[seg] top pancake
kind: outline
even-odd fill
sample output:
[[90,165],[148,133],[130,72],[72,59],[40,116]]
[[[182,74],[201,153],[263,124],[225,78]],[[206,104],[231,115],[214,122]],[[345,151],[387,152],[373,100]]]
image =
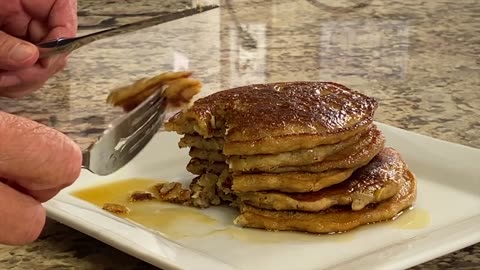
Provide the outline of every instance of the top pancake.
[[374,113],[378,105],[376,100],[338,84],[329,82],[283,82],[281,83],[258,84],[235,88],[218,92],[198,100],[187,110],[180,112],[170,119],[166,125],[166,129],[182,134],[199,134],[205,138],[211,138],[220,130],[224,131],[225,144],[224,149],[224,155],[243,155],[262,154],[285,152],[305,148],[311,148],[319,145],[336,143],[352,136],[367,127],[372,121]]

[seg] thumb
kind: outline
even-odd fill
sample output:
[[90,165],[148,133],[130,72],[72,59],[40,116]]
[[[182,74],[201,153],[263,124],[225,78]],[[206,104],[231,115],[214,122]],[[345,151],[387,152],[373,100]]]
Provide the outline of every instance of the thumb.
[[82,156],[80,148],[64,134],[35,122],[27,119],[5,113],[0,111],[0,178],[8,179],[11,186],[17,186],[27,193],[33,195],[33,193],[40,191],[48,191],[48,194],[41,194],[39,200],[45,201],[61,189],[73,183],[79,175],[81,167]]
[[34,45],[26,41],[19,39],[8,34],[0,30],[0,70],[16,70],[28,67],[34,65],[38,59],[39,55],[38,48]]

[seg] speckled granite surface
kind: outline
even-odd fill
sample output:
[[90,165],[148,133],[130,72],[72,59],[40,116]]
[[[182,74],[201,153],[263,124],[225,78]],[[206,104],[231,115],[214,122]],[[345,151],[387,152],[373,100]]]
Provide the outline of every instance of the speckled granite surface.
[[[326,6],[327,1],[243,0],[219,10],[95,43],[74,53],[66,70],[51,80],[42,90],[31,96],[20,100],[0,99],[0,109],[30,118],[63,131],[84,147],[97,135],[118,112],[106,107],[104,101],[108,90],[144,76],[150,76],[165,70],[189,68],[205,83],[204,93],[247,83],[287,80],[334,80],[378,98],[381,104],[375,119],[388,124],[444,140],[480,148],[480,5],[477,0],[445,1],[387,1],[337,1],[335,6]],[[91,238],[50,220],[38,242],[22,247],[0,247],[0,269],[154,269],[144,263]],[[155,1],[79,0],[80,33],[84,33],[181,9],[191,5],[192,1]],[[480,269],[480,243],[413,268],[418,269]]]

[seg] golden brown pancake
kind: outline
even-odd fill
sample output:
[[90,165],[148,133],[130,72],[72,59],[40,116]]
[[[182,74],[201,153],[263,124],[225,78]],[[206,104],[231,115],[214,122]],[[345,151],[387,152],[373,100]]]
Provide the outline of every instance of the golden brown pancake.
[[[376,129],[371,129],[360,142],[339,152],[337,160],[332,158],[311,165],[279,167],[271,169],[274,172],[259,172],[241,173],[236,171],[232,171],[233,185],[232,190],[239,192],[270,190],[275,190],[285,192],[314,192],[326,187],[339,183],[347,179],[352,174],[355,169],[367,164],[383,149],[384,143],[384,138],[380,131]],[[192,159],[186,169],[194,174],[201,174],[205,172],[218,172],[228,167],[225,164],[197,159]],[[351,151],[356,151],[348,155],[345,154]]]
[[190,190],[192,191],[191,200],[192,198],[192,203],[195,207],[204,208],[208,207],[211,205],[219,205],[221,202],[221,198],[217,194],[217,187],[218,175],[209,173],[205,173],[193,179],[190,185]]
[[357,170],[346,180],[340,183],[320,190],[316,192],[298,193],[283,193],[275,191],[250,192],[238,193],[237,196],[245,203],[259,208],[273,210],[296,210],[313,212],[317,212],[328,208],[335,205],[351,205],[352,210],[357,211],[362,209],[369,204],[379,202],[391,198],[400,190],[406,165],[398,153],[394,150],[390,148],[386,148],[379,153],[369,164]]
[[206,173],[199,176],[193,179],[190,185],[190,188],[192,192],[191,198],[193,206],[201,208],[205,208],[214,205],[218,205],[224,202],[232,202],[235,198],[235,196],[229,187],[231,186],[229,174],[227,170],[226,170],[219,174]]
[[185,72],[166,72],[150,78],[145,78],[138,80],[132,84],[115,89],[110,92],[106,102],[114,106],[122,107],[125,111],[129,111],[133,109],[155,92],[157,89],[163,89],[163,94],[167,99],[169,104],[175,106],[179,106],[185,103],[189,103],[193,96],[200,92],[202,82],[188,77],[193,73],[184,71]]
[[204,138],[199,135],[195,135],[187,134],[185,136],[180,139],[179,146],[181,148],[194,147],[199,149],[215,151],[221,151],[223,150],[224,140],[225,139],[217,137],[211,138]]
[[234,223],[240,226],[254,228],[261,228],[269,230],[300,231],[314,233],[323,233],[344,232],[365,224],[389,220],[395,217],[402,211],[412,206],[416,198],[416,184],[414,175],[406,168],[403,177],[405,180],[399,192],[391,198],[377,204],[371,204],[364,208],[358,211],[353,211],[348,207],[331,207],[326,210],[318,212],[286,211],[276,211],[260,209],[246,204],[240,204],[240,208],[241,214],[235,219]]
[[186,168],[188,172],[189,172],[196,175],[200,175],[208,172],[209,173],[220,174],[223,170],[228,169],[228,165],[226,163],[222,162],[211,162],[207,160],[203,160],[195,158],[192,158],[188,164]]
[[[291,172],[270,174],[266,173],[258,174],[252,174],[232,176],[234,180],[231,188],[238,192],[258,191],[267,190],[277,190],[285,192],[307,192],[316,191],[321,189],[341,182],[347,179],[353,173],[354,168],[349,169],[343,169],[326,171],[318,173]],[[212,163],[206,160],[192,159],[187,166],[187,171],[196,175],[201,175],[207,173],[217,174],[218,175],[224,171],[228,171],[228,167],[225,163],[217,162]]]
[[327,158],[321,162],[308,165],[298,166],[289,166],[274,168],[268,172],[278,173],[296,171],[309,172],[321,172],[335,169],[354,168],[366,165],[371,160],[383,149],[385,142],[384,135],[377,129],[373,129],[371,135],[365,136],[366,140],[360,140],[359,143],[353,145]]
[[190,157],[195,158],[197,158],[203,160],[207,160],[211,162],[225,162],[226,160],[226,156],[225,156],[219,151],[210,151],[192,147],[189,152]]
[[[339,143],[330,145],[321,145],[311,149],[303,149],[287,152],[275,154],[261,155],[235,156],[229,156],[228,159],[229,168],[233,171],[248,171],[253,170],[268,171],[280,166],[290,166],[307,165],[319,162],[332,155],[358,142],[360,139],[367,140],[364,133],[359,133]],[[224,142],[219,138],[204,139],[199,136],[191,135],[187,135],[181,139],[180,147],[189,147],[191,148],[189,153],[190,157],[202,160],[207,160],[211,162],[225,162],[227,158],[221,152],[221,146]]]
[[315,147],[322,144],[333,144],[344,140],[366,129],[372,122],[373,116],[377,106],[376,100],[338,84],[329,82],[285,82],[283,83],[259,84],[235,88],[218,92],[198,100],[187,110],[180,112],[170,119],[166,125],[166,129],[182,134],[199,134],[205,138],[212,138],[217,131],[223,132],[225,139],[224,154],[231,155],[271,154]]
[[[323,145],[313,148],[317,150],[305,149],[282,153],[267,155],[243,156],[243,160],[238,162],[240,166],[235,167],[231,163],[230,168],[234,171],[242,171],[246,173],[269,172],[274,172],[276,173],[298,171],[311,172],[319,172],[331,169],[356,167],[360,164],[366,164],[383,147],[384,139],[382,134],[374,126],[363,133],[356,134],[351,141],[347,140],[336,144],[338,148],[332,145]],[[266,156],[266,163],[262,162],[262,156]],[[319,160],[309,159],[315,155]],[[231,155],[226,163],[230,163]],[[289,155],[292,160],[287,160]],[[288,165],[294,163],[298,165]]]
[[354,167],[350,169],[334,170],[317,173],[301,172],[273,173],[246,174],[242,175],[232,175],[233,180],[232,189],[236,192],[265,191],[263,190],[275,190],[285,192],[314,192],[341,182],[349,178],[354,171]]
[[[228,163],[231,170],[236,171],[263,170],[267,171],[280,166],[291,166],[306,165],[319,162],[328,157],[356,143],[361,139],[366,140],[366,136],[371,134],[373,127],[364,132],[359,133],[338,143],[329,145],[322,145],[309,149],[301,149],[293,151],[274,154],[268,154],[240,156],[228,156]],[[200,136],[186,134],[180,141],[179,146],[182,148],[191,147],[190,156],[194,158],[213,161],[225,161],[225,157],[220,157],[221,151],[224,143],[223,139],[217,137],[205,139]],[[209,159],[208,155],[215,155]]]
[[335,154],[336,153],[349,147],[361,140],[367,140],[366,136],[370,134],[367,130],[366,134],[362,132],[335,144],[322,145],[309,149],[301,149],[288,152],[273,154],[234,156],[228,156],[228,162],[229,166],[232,171],[250,171],[254,170],[261,171],[268,171],[278,167],[287,166],[295,166],[308,165],[320,162],[326,158]]

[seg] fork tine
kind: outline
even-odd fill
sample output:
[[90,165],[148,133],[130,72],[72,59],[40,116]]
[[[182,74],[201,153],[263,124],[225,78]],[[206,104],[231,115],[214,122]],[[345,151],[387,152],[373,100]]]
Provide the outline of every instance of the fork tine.
[[128,144],[133,141],[133,142],[137,140],[145,134],[145,133],[150,131],[152,126],[156,125],[157,122],[161,120],[161,113],[157,111],[158,112],[155,112],[147,119],[144,122],[138,129],[127,138],[125,143],[122,147],[122,148],[127,147]]
[[134,131],[139,129],[149,117],[149,116],[154,114],[154,113],[159,111],[160,109],[164,104],[161,99],[157,99],[153,105],[145,110],[141,110],[145,112],[141,115],[142,116],[136,118],[132,118],[131,123],[131,129]]
[[[146,144],[161,127],[166,114],[165,109],[167,105],[167,101],[163,96],[163,91],[159,90],[152,95],[133,110],[127,114],[112,122],[102,136],[84,152],[83,158],[82,167],[98,175],[107,175],[114,172],[122,167],[136,155]],[[141,143],[135,143],[136,140],[141,140]]]
[[[128,136],[140,127],[143,123],[154,111],[158,111],[161,107],[165,105],[165,99],[162,95],[162,91],[157,91],[147,100],[136,108],[123,117],[120,118],[114,121],[109,125],[110,129],[116,128],[119,133],[123,138]],[[107,130],[107,132],[111,130]]]
[[118,156],[123,157],[130,159],[137,155],[156,133],[163,121],[163,113],[157,112],[143,124],[144,125],[128,138],[124,145],[120,149],[116,151]]

